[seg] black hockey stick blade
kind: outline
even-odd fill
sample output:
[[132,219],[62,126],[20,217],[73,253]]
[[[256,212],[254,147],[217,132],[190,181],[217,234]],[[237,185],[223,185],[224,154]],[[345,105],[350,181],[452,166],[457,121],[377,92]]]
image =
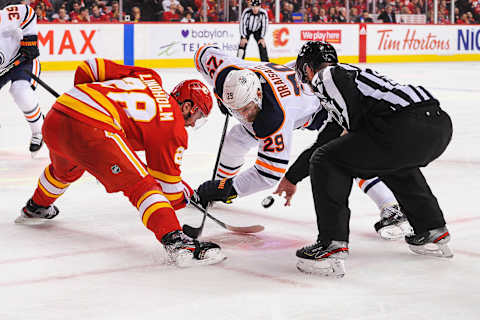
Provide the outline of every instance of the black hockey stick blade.
[[204,213],[204,215],[212,220],[222,227],[230,231],[240,233],[257,233],[262,231],[265,229],[264,226],[260,225],[242,226],[235,226],[229,225],[209,214],[206,209],[205,210],[202,206],[198,204],[193,201],[189,202],[199,210]]
[[189,225],[185,224],[183,225],[182,229],[185,234],[190,237],[194,239],[197,239],[202,233],[206,219],[206,214],[204,213],[202,221],[199,227],[193,227]]

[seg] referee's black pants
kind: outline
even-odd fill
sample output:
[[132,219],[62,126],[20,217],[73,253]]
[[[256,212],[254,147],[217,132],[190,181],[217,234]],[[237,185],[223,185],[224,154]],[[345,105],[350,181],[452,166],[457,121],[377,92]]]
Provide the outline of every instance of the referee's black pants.
[[239,45],[239,51],[242,50],[242,57],[239,58],[245,59],[247,44],[248,46],[248,41],[250,38],[251,34],[253,34],[255,40],[256,40],[258,47],[259,51],[260,59],[263,62],[269,62],[269,59],[267,51],[266,46],[260,45],[259,40],[263,39],[261,36],[261,32],[259,29],[258,31],[250,33],[248,33],[246,38],[247,42],[244,47],[243,47]]
[[419,167],[423,167],[441,155],[451,140],[452,132],[451,118],[435,102],[407,107],[403,110],[377,119],[363,126],[360,130],[351,132],[320,147],[314,152],[310,160],[310,174],[319,234],[318,240],[324,242],[333,240],[348,241],[350,212],[348,201],[352,186],[353,177],[370,178],[377,176],[391,189],[416,234],[446,225],[443,214],[435,197],[432,193]]

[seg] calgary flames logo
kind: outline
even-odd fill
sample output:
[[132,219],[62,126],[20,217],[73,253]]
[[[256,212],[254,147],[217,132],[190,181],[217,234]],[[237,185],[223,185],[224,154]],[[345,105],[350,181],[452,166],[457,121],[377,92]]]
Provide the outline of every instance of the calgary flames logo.
[[289,40],[288,35],[289,37],[289,30],[286,28],[280,28],[282,29],[277,29],[273,31],[273,43],[275,47],[281,47],[285,46],[288,42]]

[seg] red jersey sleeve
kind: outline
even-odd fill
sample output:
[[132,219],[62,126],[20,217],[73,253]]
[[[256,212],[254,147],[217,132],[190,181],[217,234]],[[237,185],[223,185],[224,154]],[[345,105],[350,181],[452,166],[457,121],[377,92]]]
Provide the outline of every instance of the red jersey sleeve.
[[[116,79],[131,76],[138,72],[147,72],[149,73],[154,72],[150,69],[133,66],[127,66],[119,64],[107,59],[99,58],[94,58],[82,62],[76,69],[74,79],[74,85]],[[158,75],[157,80],[160,80],[160,86],[162,81]]]

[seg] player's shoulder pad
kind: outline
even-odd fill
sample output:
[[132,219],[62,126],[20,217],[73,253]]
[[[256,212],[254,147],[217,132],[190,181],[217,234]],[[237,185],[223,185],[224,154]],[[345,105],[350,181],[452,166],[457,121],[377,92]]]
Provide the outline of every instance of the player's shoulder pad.
[[255,132],[256,137],[260,139],[264,139],[271,135],[280,130],[283,125],[286,116],[284,111],[276,97],[274,92],[270,85],[267,81],[262,81],[262,109],[261,111],[253,123],[253,128]]
[[218,46],[212,45],[204,45],[200,47],[199,47],[195,53],[194,56],[194,63],[197,70],[201,73],[204,72],[202,73],[208,74],[207,70],[205,68],[202,63],[202,59],[204,56],[210,50],[220,50]]

